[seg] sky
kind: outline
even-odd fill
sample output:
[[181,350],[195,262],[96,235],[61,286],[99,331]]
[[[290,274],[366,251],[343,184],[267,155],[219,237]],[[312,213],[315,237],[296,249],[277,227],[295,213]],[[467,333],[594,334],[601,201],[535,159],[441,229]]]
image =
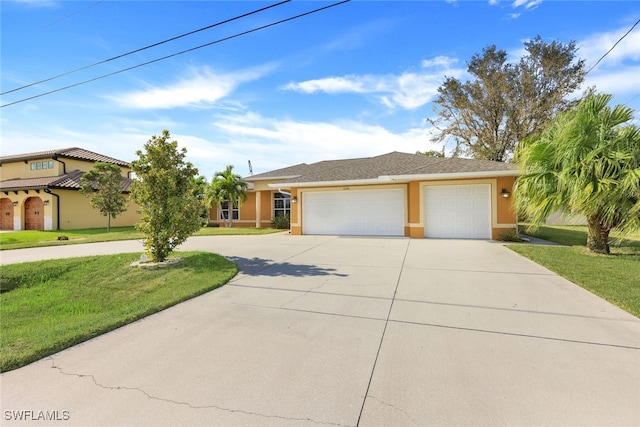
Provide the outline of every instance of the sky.
[[[0,108],[1,155],[7,155],[77,146],[125,161],[133,161],[146,142],[165,128],[187,153],[186,158],[208,179],[229,164],[242,176],[256,174],[301,163],[379,155],[393,151],[412,152],[443,148],[430,140],[435,131],[425,119],[434,115],[432,102],[446,76],[466,80],[466,61],[492,44],[506,51],[514,62],[523,54],[523,43],[539,35],[545,41],[576,42],[589,70],[640,18],[640,1],[461,0],[439,1],[353,1],[239,36],[239,34],[338,2],[295,0],[248,16],[1,96],[1,106],[112,73],[109,77]],[[1,43],[0,86],[2,93],[102,61],[271,5],[277,2],[229,1],[146,1],[0,0]],[[617,44],[588,74],[584,85],[615,96],[613,101],[640,110],[640,24]],[[116,72],[215,41],[210,45],[123,72]]]

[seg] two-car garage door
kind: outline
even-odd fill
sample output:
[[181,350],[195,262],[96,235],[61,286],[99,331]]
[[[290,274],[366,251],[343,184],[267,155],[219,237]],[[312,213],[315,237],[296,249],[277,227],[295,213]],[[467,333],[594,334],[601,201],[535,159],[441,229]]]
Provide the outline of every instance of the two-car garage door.
[[302,197],[303,211],[302,222],[303,234],[381,236],[404,236],[405,207],[404,192],[400,189],[373,189],[367,190],[331,191],[321,192],[305,192]]
[[[305,192],[302,197],[302,234],[381,236],[404,236],[404,230],[406,213],[404,192],[400,189],[374,189],[364,190]],[[422,194],[423,204],[423,219],[426,238],[491,238],[491,200],[489,184],[474,184],[472,185],[453,185],[425,186]]]
[[423,206],[425,229],[425,237],[440,238],[491,238],[491,207],[490,188],[489,184],[471,185],[425,186],[423,194]]

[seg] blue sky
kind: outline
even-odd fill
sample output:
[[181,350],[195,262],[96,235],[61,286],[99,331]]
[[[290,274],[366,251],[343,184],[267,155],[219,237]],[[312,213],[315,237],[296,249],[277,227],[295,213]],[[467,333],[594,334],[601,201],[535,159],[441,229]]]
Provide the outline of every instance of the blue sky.
[[[483,1],[356,1],[81,86],[0,109],[2,155],[77,146],[130,162],[151,136],[167,128],[180,145],[187,148],[187,156],[207,178],[230,163],[242,176],[249,175],[247,160],[252,161],[254,174],[303,162],[376,155],[394,151],[412,152],[440,148],[429,141],[433,131],[424,119],[433,115],[431,103],[446,75],[464,79],[467,60],[493,43],[516,59],[522,54],[524,41],[539,35],[546,41],[576,41],[589,69],[640,17],[640,1],[551,1],[547,0]],[[274,2],[224,1],[111,1],[1,0],[1,84],[2,92],[81,67],[263,7]],[[122,69],[332,4],[299,0],[80,72],[2,96],[2,105]],[[614,100],[640,111],[640,24],[589,74],[585,85],[596,85],[598,91],[615,94]]]

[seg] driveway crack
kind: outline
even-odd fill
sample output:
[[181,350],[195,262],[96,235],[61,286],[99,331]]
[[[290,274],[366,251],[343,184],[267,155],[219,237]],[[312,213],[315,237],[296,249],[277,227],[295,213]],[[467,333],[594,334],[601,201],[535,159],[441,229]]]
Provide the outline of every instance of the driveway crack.
[[188,402],[175,400],[152,395],[143,389],[137,387],[115,386],[110,386],[99,383],[93,374],[83,374],[70,372],[66,372],[62,367],[58,365],[54,356],[52,360],[51,368],[56,370],[62,375],[84,379],[88,379],[97,387],[106,390],[120,391],[119,390],[138,392],[142,394],[148,399],[178,405],[185,406],[191,409],[215,409],[231,413],[238,413],[266,418],[287,420],[292,421],[301,421],[324,425],[331,425],[343,427],[354,427],[356,426],[326,421],[321,421],[306,417],[302,418],[292,417],[288,417],[280,415],[266,414],[239,409],[229,408],[216,405],[195,405]]
[[414,425],[418,426],[419,424],[412,418],[408,412],[401,408],[386,402],[372,395],[370,395],[367,397],[381,404],[391,408],[405,415],[412,423]]

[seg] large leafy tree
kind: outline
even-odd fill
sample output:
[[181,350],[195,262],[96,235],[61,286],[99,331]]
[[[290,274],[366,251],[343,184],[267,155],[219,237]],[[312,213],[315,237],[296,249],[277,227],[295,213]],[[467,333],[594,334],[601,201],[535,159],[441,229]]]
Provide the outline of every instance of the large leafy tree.
[[107,217],[107,231],[110,231],[111,218],[115,218],[120,214],[126,211],[127,207],[126,197],[123,194],[122,178],[120,167],[112,163],[96,162],[92,170],[84,174],[80,180],[80,193],[90,198],[90,203],[93,208],[98,210],[102,215]]
[[145,235],[144,242],[146,252],[152,261],[159,262],[165,261],[170,252],[184,241],[202,226],[201,212],[203,207],[195,189],[198,170],[189,162],[185,161],[186,149],[177,150],[178,141],[170,141],[170,132],[164,129],[160,137],[154,135],[144,146],[144,150],[136,151],[138,159],[131,162],[131,167],[136,176],[131,188],[132,198],[140,205],[141,222],[135,226]]
[[246,201],[248,184],[242,180],[241,176],[233,172],[233,165],[228,165],[224,171],[219,171],[215,173],[207,192],[207,198],[210,204],[216,204],[219,212],[223,212],[223,207],[226,206],[226,210],[224,210],[224,222],[226,227],[233,227],[233,209],[237,209],[240,205]]
[[576,60],[576,46],[574,42],[566,44],[555,41],[547,44],[539,36],[524,43],[526,53],[518,62],[510,63],[506,52],[493,46],[486,47],[481,54],[474,55],[469,62],[467,71],[471,77],[467,82],[448,76],[438,90],[438,97],[433,101],[436,118],[426,119],[440,131],[432,141],[446,144],[455,143],[454,155],[465,154],[482,160],[509,161],[518,141],[538,132],[559,112],[565,110],[569,104],[565,97],[577,90],[585,77],[584,60]]
[[578,105],[554,119],[543,133],[522,142],[515,154],[524,174],[517,180],[515,192],[517,207],[528,216],[535,225],[542,224],[549,214],[560,209],[567,213],[584,215],[588,222],[588,249],[598,253],[610,253],[609,236],[610,230],[617,229],[624,233],[640,229],[640,127],[629,123],[633,120],[633,109],[620,105],[610,108],[611,95],[596,94],[585,97]]

